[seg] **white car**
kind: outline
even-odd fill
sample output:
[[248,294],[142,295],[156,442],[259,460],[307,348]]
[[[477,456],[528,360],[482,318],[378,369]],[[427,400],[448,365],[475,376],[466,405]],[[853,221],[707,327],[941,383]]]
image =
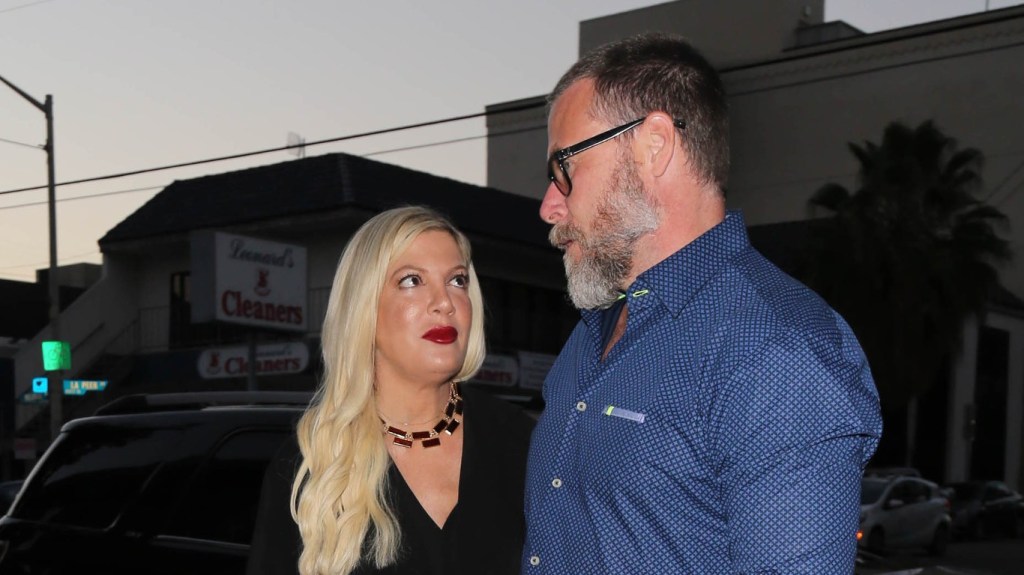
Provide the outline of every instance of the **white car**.
[[941,493],[936,484],[918,477],[900,476],[882,477],[868,476],[862,479],[859,545],[873,552],[879,552],[899,548],[925,548],[931,555],[942,555],[945,551],[951,534],[950,502]]

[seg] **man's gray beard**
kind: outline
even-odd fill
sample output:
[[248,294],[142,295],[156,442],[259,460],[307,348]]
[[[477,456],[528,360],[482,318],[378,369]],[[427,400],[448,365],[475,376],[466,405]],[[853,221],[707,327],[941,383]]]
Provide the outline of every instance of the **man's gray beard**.
[[658,228],[660,219],[653,201],[644,190],[631,158],[621,157],[610,186],[597,207],[592,229],[585,237],[577,227],[570,224],[553,227],[549,235],[552,242],[557,245],[571,239],[578,245],[580,256],[578,261],[573,261],[567,252],[562,256],[566,270],[569,297],[577,309],[605,309],[617,300],[632,267],[637,240]]

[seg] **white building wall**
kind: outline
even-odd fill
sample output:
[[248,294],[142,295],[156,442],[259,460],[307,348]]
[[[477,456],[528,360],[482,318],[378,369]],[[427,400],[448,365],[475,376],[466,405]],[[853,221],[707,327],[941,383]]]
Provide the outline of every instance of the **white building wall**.
[[[879,142],[885,126],[895,119],[913,127],[929,119],[963,147],[979,148],[987,158],[983,173],[987,186],[982,195],[1018,222],[1024,215],[1024,133],[1018,127],[1024,124],[1024,74],[1019,73],[1020,62],[1024,61],[1024,11],[1019,18],[979,27],[884,43],[727,72],[724,76],[730,97],[732,125],[733,166],[729,188],[729,205],[744,210],[749,225],[809,218],[806,202],[816,189],[831,181],[854,187],[857,164],[846,143]],[[1018,296],[1024,296],[1024,266],[1014,265],[1003,271],[1003,283]],[[1017,225],[1007,230],[1015,253],[1024,253],[1024,227]]]
[[824,21],[824,0],[680,0],[581,22],[579,49],[581,55],[594,48],[623,37],[649,31],[669,32],[686,36],[716,66],[730,66],[762,60],[780,53],[795,44],[796,30],[799,26],[819,24]]

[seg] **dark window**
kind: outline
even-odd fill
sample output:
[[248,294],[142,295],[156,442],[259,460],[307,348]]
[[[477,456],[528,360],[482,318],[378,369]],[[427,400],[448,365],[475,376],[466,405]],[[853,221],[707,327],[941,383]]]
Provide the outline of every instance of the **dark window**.
[[252,533],[264,472],[269,461],[290,431],[246,431],[235,433],[223,441],[193,477],[178,504],[177,510],[161,534],[208,540],[248,544]]
[[925,483],[913,482],[912,499],[911,497],[910,503],[919,503],[926,502],[931,499],[931,487]]
[[864,478],[861,483],[861,504],[864,505],[875,504],[882,495],[888,483],[883,480],[871,479]]
[[1011,497],[1012,493],[1007,486],[1000,483],[992,483],[987,486],[984,497],[985,501],[991,501]]
[[579,319],[579,312],[572,307],[564,292],[488,277],[480,277],[480,283],[485,305],[485,330],[489,348],[501,352],[521,350],[553,354],[557,354]]
[[1004,476],[1007,431],[1006,408],[1008,400],[1010,343],[1009,332],[983,325],[979,330],[977,364],[975,387],[975,433],[972,444],[970,474],[976,478],[995,478]]
[[176,346],[188,342],[191,338],[191,315],[190,272],[176,272],[171,275],[170,282],[170,306],[169,339],[171,346]]
[[176,430],[150,430],[99,427],[90,429],[80,429],[61,438],[60,442],[41,464],[13,514],[18,518],[49,523],[98,528],[109,527],[140,493],[144,484],[180,438],[180,432]]
[[895,485],[891,492],[890,499],[896,499],[901,501],[906,505],[918,503],[929,500],[930,494],[930,489],[928,485],[917,481],[909,480],[904,480]]
[[172,348],[192,347],[215,343],[226,343],[243,341],[248,332],[243,326],[211,322],[201,323],[193,323],[191,316],[191,284],[190,271],[172,273],[170,277],[170,292],[168,333],[169,343]]

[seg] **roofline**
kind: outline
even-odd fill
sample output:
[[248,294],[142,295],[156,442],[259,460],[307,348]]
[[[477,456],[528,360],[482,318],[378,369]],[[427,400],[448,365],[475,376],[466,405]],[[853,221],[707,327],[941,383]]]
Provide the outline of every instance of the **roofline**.
[[749,70],[769,65],[795,61],[909,40],[916,38],[922,38],[1002,22],[1024,18],[1024,4],[986,12],[976,13],[866,34],[862,36],[853,37],[793,48],[779,56],[719,69],[720,74]]

